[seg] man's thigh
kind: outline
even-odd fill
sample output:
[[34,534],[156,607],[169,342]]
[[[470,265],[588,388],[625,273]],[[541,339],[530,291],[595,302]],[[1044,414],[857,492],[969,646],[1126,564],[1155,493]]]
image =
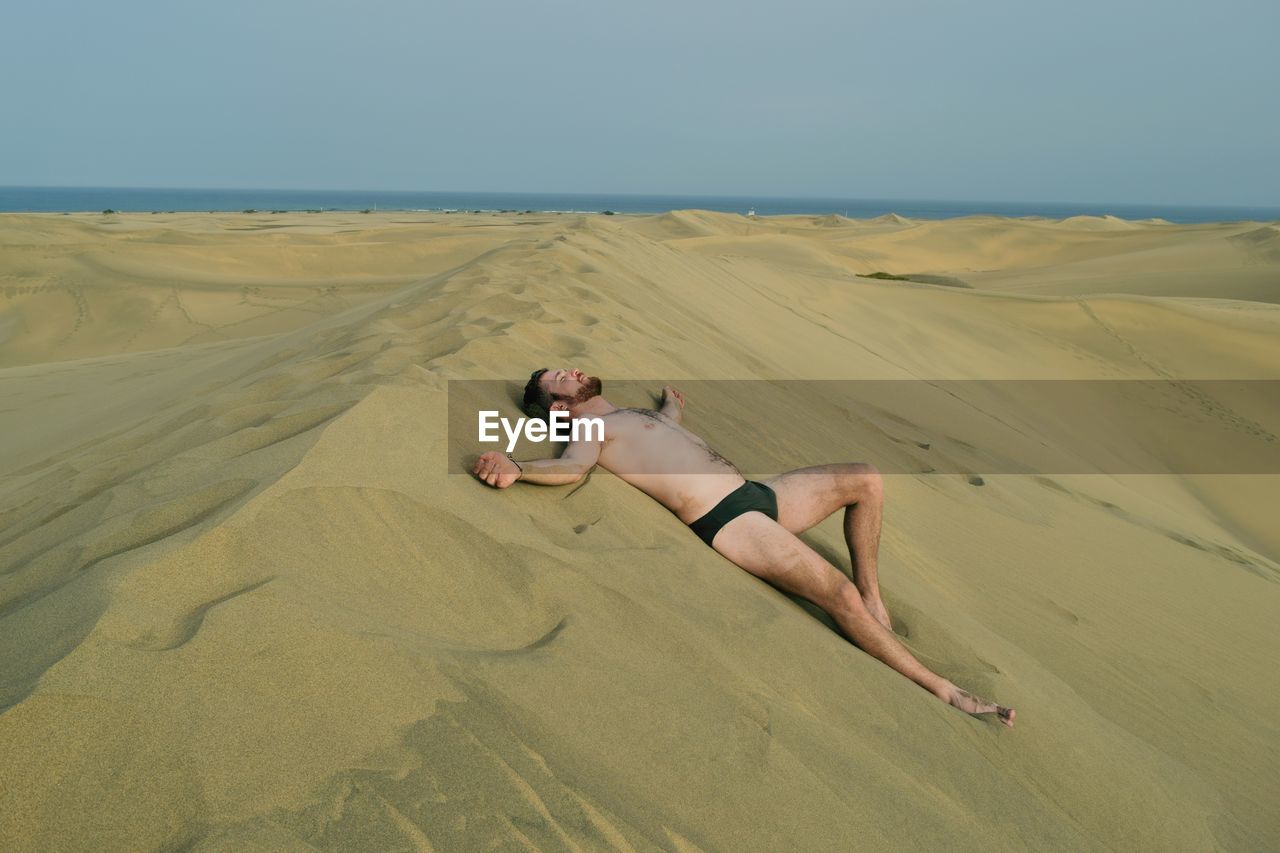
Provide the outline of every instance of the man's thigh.
[[806,531],[852,501],[856,479],[875,470],[872,466],[862,463],[840,463],[798,469],[761,481],[777,494],[779,515],[778,521],[786,530],[797,534]]
[[804,598],[825,609],[834,603],[842,589],[851,583],[847,577],[780,524],[762,513],[753,511],[738,516],[721,528],[713,540],[713,548],[738,566],[776,587]]

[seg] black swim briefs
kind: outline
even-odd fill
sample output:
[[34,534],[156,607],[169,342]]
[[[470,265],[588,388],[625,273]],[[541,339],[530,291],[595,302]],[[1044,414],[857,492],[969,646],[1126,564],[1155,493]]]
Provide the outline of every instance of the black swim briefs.
[[719,530],[730,521],[746,512],[759,511],[776,521],[778,517],[777,501],[775,492],[765,484],[754,481],[746,481],[743,485],[726,496],[710,511],[688,525],[700,538],[710,546]]

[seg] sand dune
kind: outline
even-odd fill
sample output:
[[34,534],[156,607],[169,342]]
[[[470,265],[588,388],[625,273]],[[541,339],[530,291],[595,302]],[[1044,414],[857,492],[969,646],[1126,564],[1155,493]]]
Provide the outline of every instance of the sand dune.
[[[712,553],[667,511],[602,470],[578,488],[490,490],[467,476],[448,408],[451,379],[519,379],[539,365],[582,365],[610,381],[736,379],[1280,378],[1280,268],[1272,223],[1202,225],[997,219],[849,221],[677,211],[652,217],[383,214],[3,216],[0,234],[0,842],[4,849],[564,849],[1268,849],[1279,839],[1280,745],[1276,724],[1280,543],[1273,526],[1280,476],[995,473],[1007,449],[980,428],[983,417],[1032,424],[1015,400],[979,400],[970,420],[904,410],[860,411],[814,394],[758,416],[793,427],[797,450],[817,463],[861,458],[888,441],[902,460],[971,472],[889,476],[880,580],[903,642],[936,672],[1020,709],[1013,731],[957,713],[847,643],[816,608],[781,594]],[[761,425],[727,418],[729,389],[691,398],[686,423],[721,448],[750,447]],[[1101,424],[1096,437],[1136,471],[1156,461],[1178,471],[1178,448],[1128,443]],[[1280,431],[1272,402],[1236,400],[1217,409],[1267,436]],[[848,572],[838,517],[805,537]],[[971,288],[861,277],[875,271],[955,277]],[[1142,428],[1155,432],[1183,410],[1152,409]],[[510,393],[487,403],[515,415]]]
[[[377,228],[368,228],[370,216],[331,213],[316,215],[177,215],[70,217],[7,215],[0,243],[0,286],[6,301],[0,325],[0,367],[222,341],[267,334],[301,326],[399,288],[426,275],[453,268],[511,239],[510,228],[494,229],[478,216],[465,225],[379,215]],[[529,232],[537,232],[538,220],[528,216]],[[229,239],[237,248],[233,254],[225,250]]]
[[1125,294],[1280,302],[1280,233],[1274,225],[1247,222],[1176,225],[1165,222],[1132,222],[1110,217],[1075,217],[1059,222],[1035,218],[1009,219],[985,215],[942,221],[913,222],[893,214],[860,222],[836,217],[772,217],[756,220],[705,212],[680,212],[636,220],[630,229],[645,236],[709,254],[752,256],[785,267],[796,263],[811,271],[833,266],[855,274],[886,272],[925,281],[939,276],[986,290],[1054,296]]

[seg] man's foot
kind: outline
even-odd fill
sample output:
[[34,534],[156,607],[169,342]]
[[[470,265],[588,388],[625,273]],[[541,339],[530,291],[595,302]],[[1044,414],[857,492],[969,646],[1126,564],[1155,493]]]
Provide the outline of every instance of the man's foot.
[[888,613],[883,603],[880,599],[873,599],[869,600],[864,598],[863,601],[864,605],[870,614],[887,630],[893,632],[892,624]]
[[1016,714],[1014,709],[985,701],[954,685],[950,686],[938,694],[939,698],[958,709],[975,716],[991,713],[996,714],[1000,722],[1007,727],[1013,727]]

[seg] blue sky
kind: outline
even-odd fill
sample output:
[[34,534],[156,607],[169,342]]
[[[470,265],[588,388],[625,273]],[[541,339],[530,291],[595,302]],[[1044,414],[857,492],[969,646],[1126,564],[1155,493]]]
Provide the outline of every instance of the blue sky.
[[0,32],[0,184],[603,192],[1262,205],[1280,205],[1279,3],[1267,2],[1184,3],[1082,2],[709,2],[403,2],[399,0],[224,0],[218,3],[52,0],[8,8]]

